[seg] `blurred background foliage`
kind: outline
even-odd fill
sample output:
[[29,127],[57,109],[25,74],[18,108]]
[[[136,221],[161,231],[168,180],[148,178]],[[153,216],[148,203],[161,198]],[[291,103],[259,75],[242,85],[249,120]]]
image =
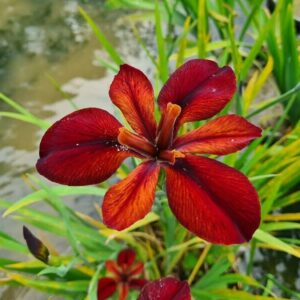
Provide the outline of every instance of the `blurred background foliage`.
[[[300,138],[299,27],[297,15],[300,5],[299,1],[285,0],[272,1],[254,0],[156,0],[63,1],[22,1],[4,0],[0,5],[3,16],[0,22],[0,138],[4,147],[0,149],[1,193],[0,206],[3,211],[0,235],[0,257],[1,285],[13,286],[3,294],[3,299],[12,299],[17,286],[25,286],[67,299],[96,299],[97,279],[106,273],[102,263],[109,258],[114,258],[122,248],[129,246],[135,249],[146,268],[146,277],[152,280],[170,274],[189,281],[195,299],[213,300],[258,299],[300,299],[300,237],[299,233],[300,181]],[[227,247],[211,245],[188,232],[177,223],[168,206],[164,189],[158,190],[154,209],[148,216],[125,231],[119,232],[106,228],[101,222],[101,198],[112,181],[93,187],[69,187],[54,185],[35,175],[33,168],[40,136],[52,121],[79,107],[100,106],[110,109],[109,103],[94,96],[91,90],[106,100],[110,81],[123,62],[138,66],[150,76],[157,94],[171,72],[187,60],[195,57],[213,59],[221,66],[229,64],[233,67],[238,79],[238,90],[233,100],[219,115],[234,111],[264,128],[263,137],[255,141],[245,150],[219,159],[240,170],[248,176],[258,191],[262,205],[262,223],[249,244]],[[22,224],[27,224],[47,246],[51,254],[49,265],[33,259],[20,235]],[[124,178],[138,161],[129,161],[127,165],[119,169],[117,178]],[[188,124],[183,130],[203,124],[199,122],[195,125]],[[77,75],[89,80],[72,80]],[[136,299],[136,294],[132,294],[130,299]]]

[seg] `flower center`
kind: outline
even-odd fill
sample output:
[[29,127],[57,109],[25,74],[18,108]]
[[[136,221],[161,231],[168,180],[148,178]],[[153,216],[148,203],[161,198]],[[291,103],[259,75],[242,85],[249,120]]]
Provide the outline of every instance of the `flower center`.
[[165,162],[169,163],[174,164],[177,157],[182,157],[185,155],[180,152],[175,150],[170,150],[173,141],[174,135],[174,129],[176,121],[181,111],[181,107],[175,104],[169,103],[168,104],[162,116],[157,132],[156,143],[154,144],[149,141],[145,138],[135,133],[131,132],[125,128],[120,128],[120,132],[118,138],[119,143],[126,146],[132,150],[145,157],[150,158],[156,160],[160,162]]
[[127,274],[123,273],[121,274],[120,275],[120,281],[124,283],[127,283],[129,278],[129,276]]
[[120,144],[124,145],[143,156],[150,157],[155,157],[157,153],[158,150],[156,146],[143,137],[137,134],[131,132],[125,128],[120,128],[119,131],[118,140]]

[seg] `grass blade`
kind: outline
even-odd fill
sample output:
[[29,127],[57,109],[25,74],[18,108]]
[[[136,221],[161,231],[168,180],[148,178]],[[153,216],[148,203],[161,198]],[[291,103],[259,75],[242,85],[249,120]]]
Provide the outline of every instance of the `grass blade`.
[[107,39],[104,34],[97,25],[94,21],[82,7],[79,7],[79,12],[89,25],[93,31],[100,43],[114,62],[118,65],[124,64],[122,59],[118,53],[110,43]]

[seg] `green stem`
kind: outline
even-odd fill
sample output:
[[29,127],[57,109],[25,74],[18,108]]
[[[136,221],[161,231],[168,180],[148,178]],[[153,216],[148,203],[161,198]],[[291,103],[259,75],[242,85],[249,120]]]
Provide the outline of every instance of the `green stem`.
[[211,244],[207,244],[204,248],[200,255],[198,260],[188,279],[189,286],[190,285],[191,285],[195,278],[199,270],[204,262],[207,255],[212,245]]

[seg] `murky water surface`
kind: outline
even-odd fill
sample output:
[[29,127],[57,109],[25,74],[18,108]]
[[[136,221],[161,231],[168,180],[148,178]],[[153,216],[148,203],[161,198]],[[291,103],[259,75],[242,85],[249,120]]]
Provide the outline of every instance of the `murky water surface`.
[[[114,75],[98,65],[97,56],[106,57],[98,42],[78,13],[77,4],[82,5],[90,14],[129,63],[139,67],[149,74],[150,64],[136,42],[127,23],[121,20],[125,17],[125,12],[114,12],[105,10],[103,2],[99,0],[90,1],[32,0],[0,0],[0,91],[13,98],[39,117],[52,121],[56,120],[64,115],[73,111],[69,101],[55,88],[50,78],[54,78],[64,91],[72,95],[72,99],[78,107],[101,107],[113,112],[108,96],[108,89]],[[28,172],[34,173],[34,165],[38,155],[38,145],[42,132],[32,125],[9,119],[0,119],[0,197],[13,202],[31,192],[22,175]],[[294,280],[300,275],[298,270],[290,267],[296,263],[289,261],[290,257],[271,257],[265,255],[258,259],[259,266],[263,265],[266,270],[262,272],[260,266],[258,273],[271,272],[293,289],[300,286],[299,280]],[[2,300],[21,299],[49,299],[47,295],[21,289],[8,289],[0,296]],[[20,239],[22,224],[6,219],[0,219],[0,229]],[[93,201],[99,200],[89,197],[80,201],[75,200],[69,204],[86,213],[93,214]],[[153,43],[153,27],[146,24],[140,27],[149,44]],[[6,111],[11,109],[0,102],[0,110]],[[0,256],[8,257],[12,254],[0,250]],[[66,246],[59,240],[57,243],[62,249]]]

